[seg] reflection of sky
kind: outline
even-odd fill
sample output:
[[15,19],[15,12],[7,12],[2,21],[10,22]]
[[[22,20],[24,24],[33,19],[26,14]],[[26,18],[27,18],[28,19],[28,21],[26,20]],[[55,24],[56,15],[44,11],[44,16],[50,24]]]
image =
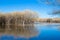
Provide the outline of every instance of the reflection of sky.
[[[44,0],[41,1],[41,2],[38,0],[0,0],[0,12],[8,12],[17,11],[21,11],[27,9],[28,9],[38,12],[40,16],[41,17],[45,18],[46,17],[54,17],[49,15],[47,14],[50,13],[51,13],[53,9],[58,10],[60,9],[60,7],[53,7],[53,5],[46,5]],[[53,1],[51,0],[51,2],[55,2]]]

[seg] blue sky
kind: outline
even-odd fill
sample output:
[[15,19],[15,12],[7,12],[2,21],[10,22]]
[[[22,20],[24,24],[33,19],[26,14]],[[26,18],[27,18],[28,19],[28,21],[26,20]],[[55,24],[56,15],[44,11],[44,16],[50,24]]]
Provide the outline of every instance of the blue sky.
[[[60,7],[55,7],[52,5],[47,5],[45,4],[45,0],[40,0],[42,1],[38,0],[0,0],[0,12],[11,12],[18,11],[22,11],[26,9],[28,9],[36,12],[40,15],[38,16],[44,18],[50,18],[55,16],[47,15],[53,11],[53,9],[59,10],[60,8]],[[52,0],[49,1],[54,2]]]

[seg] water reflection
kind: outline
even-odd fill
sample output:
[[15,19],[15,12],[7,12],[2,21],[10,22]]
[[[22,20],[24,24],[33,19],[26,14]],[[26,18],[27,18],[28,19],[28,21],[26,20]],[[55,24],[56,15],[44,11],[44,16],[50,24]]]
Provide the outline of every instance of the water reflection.
[[[60,30],[59,32],[60,28],[60,24],[52,24],[46,25],[48,24],[44,25],[42,23],[42,26],[39,22],[39,24],[34,24],[35,28],[35,30],[38,30],[39,34],[39,35],[32,37],[30,37],[29,38],[25,39],[27,38],[25,36],[24,38],[20,36],[17,36],[16,39],[14,35],[12,38],[14,39],[23,40],[27,40],[28,39],[31,40],[53,40],[51,39],[55,40],[60,39]],[[10,36],[6,37],[9,38],[9,37]],[[34,32],[34,31],[33,30],[33,32]],[[13,38],[13,37],[14,37],[14,38]]]
[[[36,29],[33,24],[24,24],[24,28],[22,24],[20,25],[20,24],[19,25],[13,25],[13,24],[11,24],[7,26],[5,25],[7,27],[9,27],[9,29],[6,28],[3,28],[4,26],[1,26],[2,27],[2,29],[0,28],[0,32],[2,35],[4,34],[6,35],[7,34],[8,35],[9,34],[9,35],[20,36],[20,37],[25,37],[25,38],[33,37],[38,35],[38,30]],[[15,27],[17,27],[15,28]],[[16,28],[17,28],[17,29]]]

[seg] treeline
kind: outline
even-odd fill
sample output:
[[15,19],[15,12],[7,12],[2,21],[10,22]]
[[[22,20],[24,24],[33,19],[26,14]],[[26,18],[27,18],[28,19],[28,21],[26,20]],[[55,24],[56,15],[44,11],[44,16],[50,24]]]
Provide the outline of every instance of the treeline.
[[60,23],[60,18],[55,18],[57,19],[53,18],[51,19],[44,19],[46,20],[43,19],[38,21],[40,22],[51,23]]
[[[39,17],[38,16],[36,12],[28,11],[24,11],[22,12],[17,12],[7,13],[3,13],[5,14],[0,13],[0,32],[2,28],[4,31],[11,30],[14,31],[12,30],[18,31],[16,30],[22,30],[22,33],[25,28],[27,28],[31,27],[33,30],[34,25],[33,25],[35,21],[37,20],[35,19]],[[32,24],[32,25],[28,25],[28,26],[24,24]],[[23,25],[20,25],[21,24]],[[23,27],[24,25],[24,28]],[[8,31],[8,32],[9,32],[10,31]],[[19,31],[19,32],[20,32],[21,31]]]

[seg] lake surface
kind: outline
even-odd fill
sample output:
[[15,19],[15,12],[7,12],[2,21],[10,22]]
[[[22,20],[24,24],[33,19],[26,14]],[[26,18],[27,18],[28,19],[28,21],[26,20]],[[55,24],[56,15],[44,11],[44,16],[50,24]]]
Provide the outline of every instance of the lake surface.
[[28,39],[20,37],[16,37],[12,35],[2,35],[0,36],[0,40],[60,40],[60,24],[49,24],[45,25],[41,24],[43,25],[39,24],[35,24],[35,26],[39,33],[39,35],[36,35],[38,36],[28,38]]

